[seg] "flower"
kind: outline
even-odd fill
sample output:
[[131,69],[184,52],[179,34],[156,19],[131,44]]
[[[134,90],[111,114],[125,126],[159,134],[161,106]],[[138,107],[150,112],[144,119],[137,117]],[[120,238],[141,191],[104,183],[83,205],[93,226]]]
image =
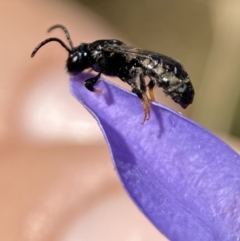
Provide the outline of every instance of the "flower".
[[108,82],[101,80],[97,87],[102,90],[103,94],[98,94],[88,91],[82,82],[90,76],[83,74],[71,78],[70,87],[73,95],[84,105],[97,121],[108,144],[114,164],[123,185],[138,207],[161,232],[172,241],[211,241],[240,240],[240,156],[225,143],[207,130],[178,113],[155,102],[151,103],[151,118],[144,125],[140,124],[143,118],[143,108],[139,99],[133,94]]

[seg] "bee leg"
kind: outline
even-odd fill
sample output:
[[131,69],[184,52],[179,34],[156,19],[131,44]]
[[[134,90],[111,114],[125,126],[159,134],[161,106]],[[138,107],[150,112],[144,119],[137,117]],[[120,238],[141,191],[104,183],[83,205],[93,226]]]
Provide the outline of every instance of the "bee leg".
[[142,94],[142,98],[143,96],[142,102],[144,110],[144,118],[141,124],[144,124],[146,120],[149,120],[150,118],[150,106],[149,99],[146,92],[147,92],[146,82],[145,81],[143,73],[140,73],[139,76],[140,87]]
[[143,97],[142,102],[144,110],[144,118],[142,122],[141,121],[142,126],[146,121],[150,119],[150,105],[148,97],[146,93],[143,93]]
[[144,117],[142,122],[140,123],[143,124],[148,120],[150,119],[150,106],[149,99],[146,93],[147,91],[147,89],[143,73],[141,68],[133,70],[135,71],[134,78],[126,81],[131,87],[132,85],[132,92],[136,94],[141,101],[143,106],[144,112]]
[[102,93],[101,90],[95,89],[94,87],[98,82],[100,78],[101,74],[100,72],[99,74],[94,77],[88,79],[84,81],[84,84],[87,89],[93,92],[100,94]]
[[140,123],[143,124],[148,120],[150,119],[150,107],[149,100],[146,93],[136,88],[133,88],[132,92],[136,94],[141,101],[144,109],[144,117],[142,122]]
[[147,86],[148,88],[148,92],[151,100],[154,101],[155,101],[155,97],[154,94],[153,89],[155,85],[154,81],[151,79]]

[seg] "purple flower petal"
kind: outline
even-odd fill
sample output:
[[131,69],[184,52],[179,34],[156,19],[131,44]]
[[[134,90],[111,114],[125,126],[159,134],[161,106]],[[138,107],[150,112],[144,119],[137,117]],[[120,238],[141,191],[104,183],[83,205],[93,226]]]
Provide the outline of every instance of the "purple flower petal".
[[144,125],[140,124],[143,118],[143,109],[140,101],[136,96],[110,83],[102,81],[96,87],[102,90],[104,94],[96,94],[89,91],[84,87],[82,80],[89,78],[89,75],[82,75],[71,78],[71,90],[73,94],[91,113],[97,121],[102,130],[110,149],[114,164],[124,186],[137,205],[160,231],[173,241],[225,241],[240,240],[240,156],[221,140],[212,134],[183,116],[157,103],[151,103],[151,118]]

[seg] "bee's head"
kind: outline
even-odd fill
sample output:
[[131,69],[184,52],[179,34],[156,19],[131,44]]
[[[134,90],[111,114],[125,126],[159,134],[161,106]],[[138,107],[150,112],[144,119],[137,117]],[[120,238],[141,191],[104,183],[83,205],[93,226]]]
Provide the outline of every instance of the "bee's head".
[[86,47],[88,46],[85,44],[81,44],[79,47],[73,48],[69,54],[69,56],[66,62],[66,64],[67,72],[72,75],[78,74],[84,70],[89,67],[89,54]]
[[63,25],[54,25],[47,31],[49,32],[57,28],[61,28],[64,32],[70,46],[69,48],[61,39],[55,38],[49,38],[43,41],[39,44],[36,47],[33,51],[30,57],[34,57],[37,52],[41,47],[50,42],[54,41],[59,43],[67,50],[69,54],[66,65],[67,70],[69,74],[76,74],[80,72],[81,72],[88,67],[88,54],[86,49],[87,45],[88,44],[82,44],[78,47],[74,48],[68,31]]

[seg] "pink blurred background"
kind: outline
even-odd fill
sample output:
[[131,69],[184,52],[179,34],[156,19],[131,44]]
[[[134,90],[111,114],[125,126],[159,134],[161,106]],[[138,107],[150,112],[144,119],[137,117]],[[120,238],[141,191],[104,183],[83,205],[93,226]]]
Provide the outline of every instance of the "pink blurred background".
[[[179,5],[174,6],[164,1],[154,1],[153,9],[161,9],[159,14],[149,14],[149,4],[144,1],[112,1],[110,5],[108,1],[82,1],[82,4],[72,2],[50,1],[10,0],[0,2],[0,26],[1,30],[0,61],[1,65],[0,126],[1,155],[0,164],[0,240],[9,241],[46,241],[73,241],[77,240],[98,241],[120,241],[167,240],[149,222],[140,212],[124,191],[113,168],[108,150],[101,133],[92,117],[86,111],[69,93],[68,76],[63,68],[68,54],[57,44],[51,43],[45,47],[31,60],[30,53],[38,43],[50,36],[54,36],[65,39],[64,34],[58,29],[50,35],[46,33],[47,28],[58,22],[67,26],[75,45],[104,38],[117,38],[143,48],[154,50],[181,59],[191,76],[196,90],[196,101],[184,114],[220,135],[236,150],[240,152],[240,142],[238,137],[239,89],[240,85],[238,62],[240,46],[240,30],[238,26],[240,13],[239,1],[213,1],[199,3],[199,1],[184,1],[184,10],[178,10],[188,12],[182,25],[191,23],[191,27],[181,29],[181,25],[177,20],[179,16],[174,10]],[[179,111],[183,111],[157,89],[158,100]],[[153,28],[145,27],[146,19],[142,14],[144,10]],[[118,84],[127,88],[120,80],[112,79]],[[208,21],[203,17],[208,15]]]

